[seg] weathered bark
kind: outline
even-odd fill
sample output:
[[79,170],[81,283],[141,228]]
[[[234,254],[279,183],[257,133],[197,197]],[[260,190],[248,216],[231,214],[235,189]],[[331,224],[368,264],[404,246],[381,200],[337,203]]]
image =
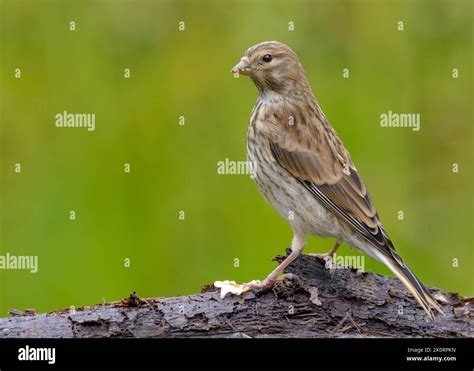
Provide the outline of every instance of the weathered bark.
[[[132,296],[122,301],[78,309],[73,313],[67,309],[41,315],[20,313],[13,317],[0,319],[0,337],[84,338],[89,337],[473,337],[474,333],[472,305],[474,300],[434,288],[430,289],[442,306],[446,316],[438,315],[435,322],[429,320],[421,308],[397,279],[372,273],[362,273],[350,268],[329,270],[324,267],[324,262],[318,258],[302,254],[286,271],[297,275],[299,279],[280,283],[267,293],[248,293],[240,297],[230,295],[222,299],[212,286],[200,294],[179,297],[142,299]],[[275,259],[280,262],[284,257],[280,256]]]

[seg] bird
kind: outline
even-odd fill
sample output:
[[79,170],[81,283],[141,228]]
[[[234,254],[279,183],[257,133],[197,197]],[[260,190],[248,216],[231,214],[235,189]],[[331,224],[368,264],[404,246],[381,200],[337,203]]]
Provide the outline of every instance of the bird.
[[434,309],[443,314],[442,308],[427,289],[402,260],[382,224],[373,202],[345,146],[321,109],[314,95],[301,62],[295,52],[286,44],[276,41],[264,41],[248,48],[241,59],[230,71],[237,76],[246,75],[254,82],[259,94],[250,117],[247,132],[247,161],[253,164],[255,170],[253,177],[260,191],[269,202],[289,224],[293,233],[291,252],[263,281],[253,281],[242,285],[240,292],[255,290],[267,290],[280,278],[286,267],[303,252],[308,236],[336,239],[329,253],[319,255],[330,260],[342,243],[359,250],[387,266],[407,288],[431,319],[435,319]]

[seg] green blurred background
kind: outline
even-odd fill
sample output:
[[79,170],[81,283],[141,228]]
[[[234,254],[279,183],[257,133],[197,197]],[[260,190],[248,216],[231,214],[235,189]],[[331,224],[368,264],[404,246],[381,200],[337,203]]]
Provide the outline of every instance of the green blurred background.
[[[473,1],[116,1],[22,1],[0,0],[1,188],[0,254],[39,256],[39,272],[0,270],[0,316],[7,316],[8,309],[36,308],[40,312],[121,299],[134,290],[142,297],[173,296],[198,292],[201,286],[218,279],[261,280],[276,264],[270,260],[290,245],[291,230],[263,198],[247,175],[217,175],[218,160],[245,160],[246,125],[258,91],[247,78],[235,79],[229,71],[249,46],[267,39],[288,43],[299,55],[323,110],[344,141],[374,199],[382,219],[398,251],[424,283],[468,295],[474,295],[473,260],[473,70]],[[380,114],[388,112],[421,113],[421,130],[380,128]],[[78,128],[55,128],[55,114],[63,112],[96,113],[96,132]],[[310,238],[306,252],[326,252],[334,241]],[[365,269],[390,274],[384,265],[366,258]],[[342,246],[340,254],[355,254],[354,250]],[[130,80],[123,77],[124,68],[131,68]],[[69,220],[69,210],[76,210],[76,221]],[[131,173],[124,173],[124,163],[131,163]],[[350,70],[349,80],[342,77],[344,67]],[[21,80],[14,77],[15,68],[21,68]],[[185,21],[185,32],[178,31],[179,21]],[[69,31],[69,21],[76,22],[76,31]],[[404,21],[404,31],[397,31],[397,22]],[[185,116],[185,126],[178,125],[178,116]],[[452,173],[452,163],[459,164],[459,173]],[[22,173],[14,172],[16,162],[22,165]],[[178,220],[179,210],[185,211],[185,220]],[[452,77],[453,67],[459,70],[458,79]],[[404,211],[404,220],[397,219],[399,209]],[[294,31],[288,31],[288,22],[294,22]],[[453,267],[453,259],[458,259],[459,267]]]

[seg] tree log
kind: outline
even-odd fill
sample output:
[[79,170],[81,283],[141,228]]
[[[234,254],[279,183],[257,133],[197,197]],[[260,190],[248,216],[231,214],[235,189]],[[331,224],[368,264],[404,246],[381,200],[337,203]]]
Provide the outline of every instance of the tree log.
[[[436,288],[428,288],[442,306],[446,316],[437,315],[436,321],[431,321],[410,294],[396,278],[337,266],[333,269],[328,269],[320,258],[302,254],[285,270],[298,278],[278,283],[271,290],[261,293],[250,292],[240,296],[229,295],[223,299],[212,285],[203,288],[203,293],[188,296],[141,299],[134,294],[121,301],[80,308],[73,311],[66,309],[44,314],[13,311],[14,316],[0,319],[0,337],[13,338],[80,338],[103,337],[134,337],[139,338],[162,337],[303,337],[311,338],[366,337],[474,337],[473,312],[474,298],[446,292]],[[284,256],[278,256],[274,259],[281,262]]]

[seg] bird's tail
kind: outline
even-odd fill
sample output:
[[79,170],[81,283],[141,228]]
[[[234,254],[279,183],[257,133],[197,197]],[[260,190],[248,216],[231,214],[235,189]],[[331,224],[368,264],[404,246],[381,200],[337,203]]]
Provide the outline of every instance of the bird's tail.
[[436,309],[441,314],[445,315],[441,307],[431,294],[405,264],[399,262],[399,261],[383,255],[378,258],[395,274],[411,293],[433,321],[435,318],[432,307]]

